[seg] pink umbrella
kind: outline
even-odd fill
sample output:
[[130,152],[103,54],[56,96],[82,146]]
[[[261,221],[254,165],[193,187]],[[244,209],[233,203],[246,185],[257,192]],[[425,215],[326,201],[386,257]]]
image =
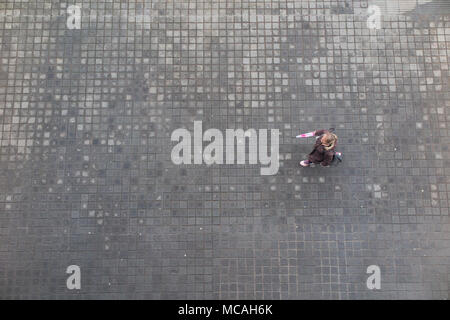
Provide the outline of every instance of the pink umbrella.
[[315,136],[315,131],[311,132],[310,132],[302,134],[296,136],[296,138],[302,138],[311,137]]

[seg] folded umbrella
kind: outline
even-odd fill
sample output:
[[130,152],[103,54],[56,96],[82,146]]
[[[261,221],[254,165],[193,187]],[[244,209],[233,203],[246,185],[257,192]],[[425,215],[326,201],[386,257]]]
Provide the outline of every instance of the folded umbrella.
[[312,132],[304,133],[296,136],[296,138],[302,138],[311,137],[315,136],[315,131]]

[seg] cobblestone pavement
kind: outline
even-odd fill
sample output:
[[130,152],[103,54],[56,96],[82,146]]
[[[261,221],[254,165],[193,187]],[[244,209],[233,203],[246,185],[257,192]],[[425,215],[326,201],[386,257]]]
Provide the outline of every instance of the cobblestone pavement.
[[[385,1],[346,0],[272,1],[254,0],[67,0],[0,0],[0,299],[110,298],[143,299],[449,299],[450,231],[449,207],[450,189],[450,94],[449,85],[450,7],[446,1],[404,1],[394,8]],[[203,129],[280,129],[280,169],[275,176],[261,176],[259,165],[175,165],[171,160],[171,133],[178,128],[193,130],[194,120],[203,121]],[[298,162],[311,150],[312,139],[294,139],[298,133],[335,126],[345,163],[333,168],[299,168]],[[81,270],[81,290],[69,290],[66,285],[68,265],[78,265]],[[380,266],[381,289],[368,290],[366,283],[369,265]],[[381,8],[381,29],[370,29],[366,21],[373,17],[367,10],[373,3]],[[68,6],[81,5],[81,28],[68,24]]]

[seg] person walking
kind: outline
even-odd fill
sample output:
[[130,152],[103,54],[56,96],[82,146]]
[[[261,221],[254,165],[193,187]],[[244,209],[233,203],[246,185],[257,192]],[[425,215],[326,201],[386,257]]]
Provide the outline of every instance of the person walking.
[[321,166],[328,167],[333,161],[335,154],[340,158],[341,154],[335,151],[337,143],[337,136],[333,133],[327,130],[318,130],[314,132],[314,136],[319,137],[316,140],[313,151],[308,155],[308,159],[300,162],[300,166],[307,167],[312,163],[317,164],[321,163]]

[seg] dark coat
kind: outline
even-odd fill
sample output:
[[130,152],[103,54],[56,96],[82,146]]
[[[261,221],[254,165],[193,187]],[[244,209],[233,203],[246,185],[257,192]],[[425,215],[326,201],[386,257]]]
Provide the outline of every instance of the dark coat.
[[325,150],[325,147],[322,145],[320,136],[321,136],[329,131],[327,130],[318,130],[314,135],[320,137],[316,139],[316,142],[313,151],[309,154],[308,159],[310,161],[314,163],[319,163],[323,166],[327,166],[330,165],[333,159],[337,142],[336,140],[334,147],[329,150]]

